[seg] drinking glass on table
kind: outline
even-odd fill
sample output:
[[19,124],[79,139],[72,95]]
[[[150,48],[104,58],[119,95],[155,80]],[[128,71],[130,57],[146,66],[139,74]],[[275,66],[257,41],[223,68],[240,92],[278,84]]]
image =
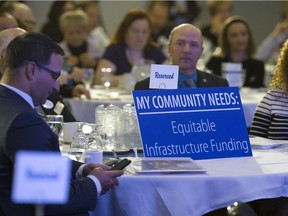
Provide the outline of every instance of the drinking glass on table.
[[79,149],[83,149],[86,144],[86,136],[83,131],[82,128],[85,123],[83,122],[77,122],[77,131],[74,135],[72,139],[71,146],[70,144],[70,149],[75,149],[75,150]]
[[84,72],[84,77],[83,81],[85,84],[85,86],[88,90],[91,86],[93,73],[94,73],[94,69],[92,68],[85,68],[84,70],[85,74]]
[[46,121],[47,123],[55,134],[59,137],[63,129],[63,116],[61,115],[47,115],[46,117]]
[[101,68],[102,77],[101,80],[106,90],[108,90],[111,85],[111,75],[112,69],[110,68]]

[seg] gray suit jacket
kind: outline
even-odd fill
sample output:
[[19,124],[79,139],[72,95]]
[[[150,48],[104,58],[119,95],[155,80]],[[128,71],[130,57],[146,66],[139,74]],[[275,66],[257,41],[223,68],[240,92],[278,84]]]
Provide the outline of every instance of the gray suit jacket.
[[[216,75],[210,74],[209,73],[197,70],[197,82],[198,88],[218,87],[228,87],[229,85],[227,80]],[[137,90],[148,90],[149,88],[150,77],[136,83],[134,89]]]
[[[34,215],[34,207],[31,205],[17,205],[11,202],[11,195],[15,153],[19,150],[44,151],[50,151],[59,152],[60,156],[59,144],[57,135],[55,135],[47,124],[25,100],[17,94],[4,86],[0,85],[0,129],[1,127],[0,134],[0,215],[15,216],[29,216]],[[77,162],[73,161],[71,176],[69,202],[64,205],[48,205],[45,209],[45,215],[75,215],[80,216],[88,215],[88,211],[95,210],[97,198],[97,190],[93,181],[87,177],[80,180],[75,180],[75,174],[81,164]],[[47,164],[43,164],[43,166],[47,166]]]

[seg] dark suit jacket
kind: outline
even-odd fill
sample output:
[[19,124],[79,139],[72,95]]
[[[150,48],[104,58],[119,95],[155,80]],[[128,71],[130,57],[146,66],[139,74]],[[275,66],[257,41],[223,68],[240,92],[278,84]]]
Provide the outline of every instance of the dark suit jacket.
[[[65,104],[64,105],[63,99],[59,94],[59,93],[55,91],[46,99],[50,100],[53,104],[54,105],[53,108],[49,109],[47,109],[42,106],[41,106],[46,115],[56,115],[58,114],[63,115],[64,122],[75,122],[76,120],[75,118]],[[56,113],[54,110],[55,106],[59,105],[60,104],[64,106],[61,113]]]
[[[218,76],[201,71],[197,70],[197,82],[198,88],[218,87],[227,87],[229,86],[227,80]],[[134,89],[137,90],[148,90],[149,88],[150,77],[145,79],[139,82],[137,82]]]
[[[0,113],[1,111],[0,120],[0,205],[0,215],[15,216],[29,216],[34,215],[34,207],[31,205],[16,205],[11,202],[11,193],[15,153],[19,150],[52,151],[60,153],[58,139],[57,135],[55,135],[47,124],[25,100],[17,94],[4,86],[0,85]],[[77,162],[73,161],[71,176],[69,202],[64,205],[48,205],[45,209],[45,215],[88,215],[88,211],[95,209],[97,198],[97,190],[93,181],[89,178],[84,178],[80,181],[75,179],[75,174],[81,164]]]
[[[248,58],[248,59],[242,62],[243,72],[244,74],[245,72],[245,77],[243,86],[250,87],[258,88],[264,86],[264,82],[265,70],[264,63],[261,61],[256,59]],[[231,62],[228,57],[223,58],[221,57],[216,56],[212,56],[208,62],[207,61],[206,67],[211,70],[213,74],[215,74],[219,76],[222,76],[222,63],[227,62]]]

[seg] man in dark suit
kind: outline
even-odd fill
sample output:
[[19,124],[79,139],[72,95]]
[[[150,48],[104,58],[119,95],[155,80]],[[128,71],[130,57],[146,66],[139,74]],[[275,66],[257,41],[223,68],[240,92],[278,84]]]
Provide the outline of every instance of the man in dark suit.
[[[64,103],[62,98],[59,94],[59,88],[56,89],[56,90],[52,92],[49,96],[47,100],[49,103],[39,106],[37,110],[43,114],[43,118],[46,115],[63,115],[64,122],[75,122],[76,120],[75,118]],[[1,31],[0,34],[0,80],[2,76],[2,71],[4,71],[5,65],[5,55],[8,44],[17,36],[18,36],[23,34],[27,32],[23,29],[19,28],[15,27],[17,28],[9,28]]]
[[[173,29],[170,34],[168,46],[169,52],[171,59],[173,65],[179,65],[179,71],[178,88],[189,88],[218,87],[227,87],[228,83],[227,80],[215,75],[205,72],[201,71],[196,68],[198,60],[201,56],[203,51],[202,40],[202,36],[201,32],[198,28],[191,24],[181,24]],[[148,78],[144,80],[136,83],[135,90],[142,90],[149,89],[149,85],[150,79]]]
[[[43,151],[60,152],[58,138],[52,131],[48,125],[33,108],[45,102],[47,97],[54,91],[57,85],[56,81],[60,74],[63,62],[63,50],[54,42],[49,38],[41,33],[31,32],[18,36],[8,45],[5,58],[6,66],[0,84],[0,129],[0,214],[10,216],[28,216],[36,214],[32,205],[17,205],[11,201],[11,191],[16,152],[20,150]],[[107,166],[92,163],[88,165],[73,161],[72,166],[69,200],[65,205],[47,205],[45,208],[45,215],[66,215],[89,216],[88,211],[95,209],[98,196],[105,193],[111,188],[118,185],[117,177],[123,174],[123,171],[109,171]],[[49,166],[46,163],[42,166]]]

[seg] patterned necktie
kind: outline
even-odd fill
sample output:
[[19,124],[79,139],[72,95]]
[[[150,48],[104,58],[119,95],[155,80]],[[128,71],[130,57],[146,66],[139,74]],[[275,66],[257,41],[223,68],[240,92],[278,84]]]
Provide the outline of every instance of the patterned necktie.
[[195,81],[191,78],[187,79],[184,81],[186,85],[190,88],[197,88]]

